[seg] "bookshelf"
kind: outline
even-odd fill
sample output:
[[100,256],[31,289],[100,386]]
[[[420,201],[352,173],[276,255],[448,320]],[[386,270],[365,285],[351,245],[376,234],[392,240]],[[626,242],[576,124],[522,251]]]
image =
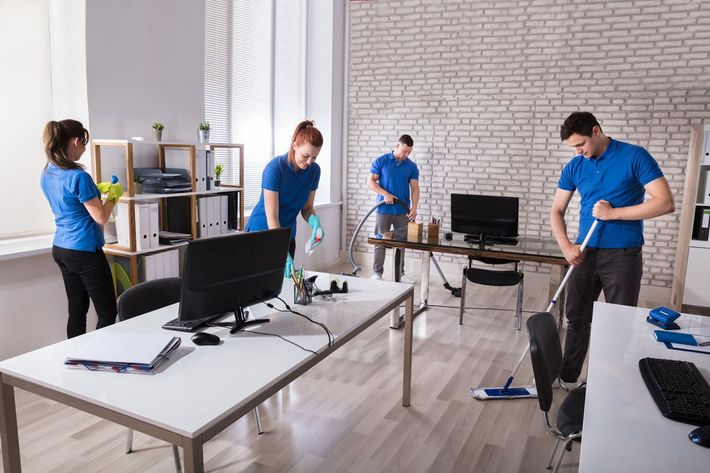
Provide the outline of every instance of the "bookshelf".
[[679,311],[699,313],[710,313],[710,242],[708,238],[708,217],[710,217],[710,119],[701,124],[692,128],[688,161],[681,213],[674,273],[671,294],[671,307]]
[[[92,141],[93,151],[93,176],[96,182],[109,181],[112,174],[116,174],[126,190],[117,206],[121,212],[121,217],[128,221],[127,227],[122,223],[125,232],[122,244],[118,242],[119,224],[116,225],[116,238],[108,238],[103,252],[123,262],[131,283],[135,285],[142,280],[141,263],[146,257],[184,247],[186,242],[171,245],[155,244],[148,248],[136,241],[136,228],[139,210],[143,204],[157,204],[158,225],[156,231],[175,230],[175,226],[194,239],[205,237],[205,233],[198,225],[200,218],[199,203],[202,198],[226,196],[228,204],[225,211],[228,215],[229,229],[221,233],[244,230],[244,148],[242,144],[226,143],[159,142],[127,139],[96,139]],[[145,193],[137,194],[134,179],[137,161],[157,163],[156,168],[165,172],[169,154],[179,157],[190,178],[190,190],[172,193]],[[216,190],[212,184],[213,156],[220,150],[227,150],[238,173],[237,181],[228,184],[224,183]],[[206,183],[201,188],[198,182],[200,175]],[[198,174],[199,165],[205,170]]]

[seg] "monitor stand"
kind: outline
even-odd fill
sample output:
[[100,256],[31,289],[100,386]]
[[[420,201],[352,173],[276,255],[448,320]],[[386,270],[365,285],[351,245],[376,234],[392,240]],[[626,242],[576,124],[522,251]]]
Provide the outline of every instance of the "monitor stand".
[[248,320],[248,315],[241,306],[234,310],[235,318],[235,323],[231,325],[230,334],[233,334],[240,330],[244,327],[251,325],[256,325],[270,322],[270,319],[266,318],[258,319]]

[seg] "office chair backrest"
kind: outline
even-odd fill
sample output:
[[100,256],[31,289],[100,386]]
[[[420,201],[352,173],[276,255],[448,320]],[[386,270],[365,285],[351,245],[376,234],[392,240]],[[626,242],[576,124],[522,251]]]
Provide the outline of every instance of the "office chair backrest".
[[553,396],[552,386],[559,375],[562,367],[562,349],[556,322],[550,312],[540,312],[530,317],[527,322],[527,327],[530,343],[530,352],[533,370],[540,408],[547,413],[551,407]]
[[180,278],[164,278],[149,281],[138,284],[127,290],[120,296],[117,304],[119,320],[122,321],[180,301],[181,287],[181,282]]

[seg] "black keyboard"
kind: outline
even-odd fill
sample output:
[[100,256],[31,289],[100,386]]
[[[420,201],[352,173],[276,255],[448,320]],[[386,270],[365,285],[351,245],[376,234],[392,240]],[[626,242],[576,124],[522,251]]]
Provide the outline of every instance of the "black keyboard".
[[162,328],[170,330],[175,330],[179,331],[190,332],[195,331],[209,323],[218,319],[224,316],[224,314],[218,314],[208,317],[199,319],[191,320],[185,320],[173,319],[169,321],[162,325]]
[[644,358],[639,360],[639,369],[647,387],[662,414],[669,419],[689,424],[702,425],[710,424],[710,387],[693,362],[653,358]]

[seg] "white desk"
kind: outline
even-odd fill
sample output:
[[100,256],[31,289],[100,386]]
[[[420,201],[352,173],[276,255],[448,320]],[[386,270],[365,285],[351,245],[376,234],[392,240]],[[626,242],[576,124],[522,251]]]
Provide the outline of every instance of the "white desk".
[[[183,447],[186,473],[204,471],[202,451],[203,444],[298,377],[394,308],[405,302],[407,321],[404,344],[403,394],[402,405],[409,406],[411,376],[413,285],[338,276],[348,281],[350,291],[327,300],[318,297],[308,306],[292,306],[293,292],[290,280],[284,282],[282,297],[296,310],[326,324],[336,337],[334,345],[328,348],[324,329],[292,314],[277,313],[260,304],[252,308],[252,317],[271,317],[271,323],[250,329],[279,334],[319,354],[314,355],[276,337],[241,333],[230,336],[227,329],[213,328],[208,330],[221,335],[223,342],[217,346],[195,346],[190,340],[190,333],[162,331],[161,324],[176,316],[178,304],[102,329],[106,331],[174,334],[183,338],[179,352],[154,375],[122,374],[71,369],[62,366],[66,355],[95,336],[93,332],[0,362],[0,422],[4,472],[21,472],[14,394],[14,386],[63,403]],[[310,273],[319,275],[316,285],[329,288],[329,274]],[[282,308],[281,302],[274,300],[274,306]]]
[[[653,331],[657,328],[645,321],[649,309],[637,308],[597,302],[594,307],[590,347],[583,434],[580,457],[580,473],[617,472],[671,473],[710,472],[710,449],[695,445],[688,438],[688,434],[695,426],[669,420],[662,416],[646,387],[638,369],[638,359],[645,357],[652,357],[690,361],[696,364],[704,377],[710,381],[710,355],[671,350],[653,339]],[[683,331],[695,333],[710,333],[710,318],[684,314],[677,320]]]

